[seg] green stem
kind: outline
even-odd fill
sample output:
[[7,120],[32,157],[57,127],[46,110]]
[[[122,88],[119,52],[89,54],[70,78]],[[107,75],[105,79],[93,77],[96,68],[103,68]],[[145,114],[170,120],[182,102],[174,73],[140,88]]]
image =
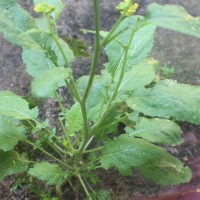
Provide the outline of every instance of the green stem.
[[101,43],[101,45],[102,47],[106,45],[108,42],[109,40],[110,42],[110,38],[119,25],[123,19],[124,19],[125,15],[120,15],[120,16],[112,28],[109,32],[107,36],[105,37]]
[[[65,62],[66,67],[69,68],[70,68],[68,60],[62,47],[59,41],[57,36],[54,31],[53,24],[50,18],[48,17],[50,16],[47,16],[48,24],[49,22],[50,33],[52,37],[59,49]],[[74,97],[79,97],[80,100],[80,95],[79,95],[77,87],[73,77],[73,75],[70,80],[71,80],[73,87],[74,88],[69,87],[70,84],[69,84],[68,80],[65,80],[71,93],[74,95],[75,94],[76,96]]]
[[84,124],[83,139],[81,144],[79,148],[76,153],[77,155],[76,162],[74,163],[78,163],[78,159],[79,160],[83,150],[84,150],[85,146],[87,143],[88,138],[89,134],[89,130],[88,123],[86,105],[86,101],[94,79],[95,73],[97,68],[100,51],[101,47],[100,46],[100,36],[99,32],[100,28],[99,13],[98,0],[93,0],[93,11],[94,15],[95,33],[95,39],[94,52],[92,62],[91,69],[88,82],[82,99],[80,103],[81,107]]
[[101,124],[105,118],[111,107],[112,102],[116,96],[118,92],[118,90],[120,86],[125,72],[126,66],[126,60],[128,53],[128,48],[125,49],[124,58],[121,71],[120,76],[117,83],[116,87],[112,95],[110,100],[107,105],[106,110],[100,119],[97,123],[93,128],[91,131],[92,134],[94,134]]
[[65,114],[65,109],[62,103],[62,100],[60,96],[56,90],[55,89],[56,98],[58,102],[60,109],[63,114],[64,116]]
[[83,153],[85,154],[97,151],[101,150],[105,147],[102,146],[100,147],[88,150],[85,150]]
[[92,200],[91,196],[90,195],[84,182],[79,172],[77,175],[77,176],[79,180],[79,181],[81,184],[87,196],[90,200]]
[[66,129],[61,119],[59,117],[59,121],[65,135],[69,146],[70,151],[73,155],[73,153],[75,150],[71,144],[70,138]]
[[75,169],[64,162],[57,158],[52,155],[45,150],[39,147],[33,143],[27,140],[22,141],[24,142],[34,147],[34,148],[39,150],[45,154],[49,157],[53,159],[63,165],[72,170],[73,170]]
[[98,0],[93,0],[93,4],[94,6],[93,11],[94,15],[95,33],[95,38],[94,53],[92,61],[92,64],[90,73],[89,78],[86,89],[84,93],[82,101],[85,102],[87,98],[91,87],[93,82],[96,70],[98,63],[99,56],[101,47],[100,44],[100,33],[99,35],[100,28],[99,11],[98,4]]

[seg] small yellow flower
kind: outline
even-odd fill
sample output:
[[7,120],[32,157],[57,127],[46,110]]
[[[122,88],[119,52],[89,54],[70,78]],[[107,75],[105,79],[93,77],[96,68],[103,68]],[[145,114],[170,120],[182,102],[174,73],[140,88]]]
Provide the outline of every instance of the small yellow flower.
[[50,5],[45,2],[40,3],[36,4],[34,8],[33,9],[36,13],[47,14],[53,12],[55,10],[55,6]]
[[124,0],[124,2],[121,2],[117,7],[116,5],[116,9],[120,11],[120,13],[125,15],[126,16],[130,16],[134,14],[138,8],[139,7],[138,3],[136,3],[132,4],[132,0]]

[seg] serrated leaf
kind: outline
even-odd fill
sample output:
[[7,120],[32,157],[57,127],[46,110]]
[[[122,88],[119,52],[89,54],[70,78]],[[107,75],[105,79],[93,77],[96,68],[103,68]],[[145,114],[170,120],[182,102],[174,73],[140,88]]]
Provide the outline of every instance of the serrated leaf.
[[[116,140],[108,142],[105,146],[103,150],[103,154],[101,158],[101,163],[104,169],[109,169],[113,167],[117,168],[119,172],[123,175],[131,175],[134,168],[138,169],[142,171],[143,175],[159,184],[166,185],[172,185],[187,182],[191,179],[191,171],[188,167],[184,167],[183,163],[168,153],[163,149],[145,141],[144,140],[131,137],[125,134],[119,136]],[[159,174],[163,173],[162,178],[156,175],[157,171],[154,169],[157,169]],[[151,172],[148,176],[147,170]],[[164,177],[164,181],[163,178],[165,174],[169,175]]]
[[182,132],[179,126],[175,123],[169,120],[156,118],[150,119],[149,119],[142,117],[143,118],[139,118],[139,121],[134,128],[134,129],[128,127],[125,129],[128,134],[133,137],[140,137],[150,142],[156,143],[160,143],[173,145],[177,145],[182,143],[183,141],[182,137],[181,139],[181,134]]
[[175,31],[198,37],[199,39],[200,35],[200,17],[194,17],[189,14],[183,7],[172,5],[160,5],[156,3],[153,3],[148,6],[148,11],[146,17],[148,22],[152,23],[163,28],[171,29]]
[[17,144],[19,140],[25,140],[26,138],[26,130],[15,121],[12,119],[4,116],[0,116],[0,149],[5,151],[12,150]]
[[159,82],[152,88],[141,90],[136,91],[129,96],[131,98],[126,99],[128,106],[135,110],[143,113],[146,115],[158,117],[171,118],[171,117],[176,120],[182,121],[186,121],[195,124],[200,124],[200,86],[193,86],[185,84],[180,84],[175,81],[171,80],[165,80]]
[[25,157],[26,156],[22,155],[20,156],[17,152],[13,151],[6,151],[0,150],[0,180],[3,180],[6,176],[14,174],[19,173],[25,172],[27,170],[28,166],[27,162],[23,162],[23,161]]
[[[128,54],[126,60],[126,67],[127,69],[131,69],[133,65],[135,65],[139,63],[147,57],[153,46],[153,42],[155,29],[155,26],[151,24],[144,25],[138,28],[135,24],[132,24],[132,26],[128,26],[128,28],[118,35],[105,47],[106,53],[108,57],[109,62],[105,65],[106,68],[113,76],[117,70],[121,67],[124,57],[124,46],[128,47]],[[122,23],[122,27],[124,27],[126,23],[129,23],[129,18],[125,19]],[[137,18],[133,17],[131,17],[132,21],[137,21]],[[121,27],[118,28],[121,29]],[[134,30],[134,35],[133,33]]]
[[70,135],[81,130],[83,127],[83,119],[82,114],[81,107],[79,103],[75,103],[66,113],[65,120],[66,118],[66,124],[68,128],[68,134]]
[[146,165],[141,167],[140,170],[143,176],[151,180],[160,185],[165,185],[163,186],[170,185],[177,185],[181,183],[186,183],[190,181],[192,177],[192,172],[189,167],[184,167],[183,163],[174,157],[169,154],[166,154],[164,155],[158,159],[153,161],[150,165]]
[[29,169],[28,173],[33,176],[41,180],[50,185],[58,185],[62,184],[62,183],[67,176],[66,172],[62,171],[62,170],[59,166],[55,164],[51,164],[47,162],[41,162],[43,163],[39,163],[35,164],[33,168]]
[[[55,9],[51,14],[52,17],[55,18],[57,14],[58,15],[59,14],[63,7],[64,6],[61,0],[45,0],[45,2],[51,6],[54,6],[55,8]],[[36,4],[44,2],[43,0],[34,0],[35,5]]]
[[1,91],[0,94],[0,114],[3,115],[17,119],[21,120],[26,119],[36,119],[38,115],[38,108],[31,109],[30,110],[27,102],[19,96],[18,96],[11,92],[7,91]]
[[[131,70],[125,73],[122,81],[119,88],[118,93],[119,95],[126,92],[138,90],[139,88],[143,88],[148,85],[154,80],[156,75],[153,66],[145,62],[143,62],[139,64],[133,66]],[[120,70],[116,75],[114,79],[115,82],[117,83],[119,79],[120,74]]]
[[70,75],[71,77],[71,73],[70,69],[59,67],[60,68],[56,68],[50,69],[45,71],[34,79],[32,82],[31,87],[32,93],[33,95],[41,98],[50,97],[56,97],[56,93],[55,92],[57,88],[66,85],[65,80],[69,79]]
[[47,57],[45,52],[41,50],[33,49],[23,48],[22,58],[24,63],[26,64],[26,70],[30,76],[31,75],[32,77],[36,77],[40,75],[45,71],[51,69],[55,67],[55,64],[48,58]]

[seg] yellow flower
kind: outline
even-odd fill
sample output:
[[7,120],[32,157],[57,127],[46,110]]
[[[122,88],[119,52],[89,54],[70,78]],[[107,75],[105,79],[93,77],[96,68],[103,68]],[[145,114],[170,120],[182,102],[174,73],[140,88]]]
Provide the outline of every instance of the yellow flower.
[[116,5],[116,9],[120,11],[120,13],[125,15],[126,16],[130,16],[134,14],[138,8],[139,7],[138,3],[136,3],[132,4],[132,0],[124,0],[124,2],[121,2],[117,7]]
[[40,3],[36,4],[34,8],[33,9],[36,13],[47,14],[53,12],[55,10],[55,6],[50,5],[45,2]]

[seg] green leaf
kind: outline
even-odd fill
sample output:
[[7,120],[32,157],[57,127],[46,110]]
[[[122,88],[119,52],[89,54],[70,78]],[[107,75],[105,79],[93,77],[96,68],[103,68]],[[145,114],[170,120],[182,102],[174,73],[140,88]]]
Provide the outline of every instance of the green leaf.
[[[132,169],[135,168],[141,170],[144,176],[154,181],[159,184],[166,185],[172,185],[187,182],[191,179],[191,171],[188,167],[184,167],[183,163],[168,153],[163,149],[145,141],[144,140],[131,137],[125,134],[119,136],[116,140],[108,142],[105,146],[103,150],[103,154],[101,158],[101,163],[104,169],[109,169],[115,166],[122,175],[132,175]],[[162,174],[162,176],[156,175],[158,169],[158,174]],[[150,174],[147,173],[147,170],[149,170]]]
[[20,156],[17,152],[13,151],[8,151],[4,152],[3,150],[0,150],[0,180],[3,180],[6,176],[18,173],[21,173],[26,171],[28,167],[27,162],[24,162],[25,156],[23,155]]
[[192,16],[182,7],[177,6],[173,5],[160,5],[156,3],[153,3],[148,6],[148,10],[146,18],[147,18],[147,21],[163,28],[171,29],[175,31],[198,37],[200,37],[200,17],[194,17]]
[[36,96],[41,98],[50,97],[56,97],[56,93],[55,93],[57,88],[66,85],[65,80],[69,79],[70,75],[71,77],[71,72],[69,69],[60,67],[59,68],[55,68],[51,69],[45,71],[34,79],[32,82],[31,88],[32,90],[32,94]]
[[180,84],[175,81],[171,80],[165,80],[159,82],[152,88],[142,90],[134,91],[129,98],[125,97],[124,99],[127,103],[129,107],[135,110],[143,113],[146,115],[159,117],[170,118],[181,121],[186,121],[195,124],[200,124],[200,86],[193,86],[185,84]]
[[[54,6],[55,8],[55,9],[51,14],[54,19],[58,14],[59,16],[60,11],[62,10],[64,6],[61,0],[45,0],[45,2],[51,6]],[[34,0],[35,5],[36,4],[44,2],[44,0]]]
[[[124,47],[128,47],[128,55],[126,61],[126,65],[127,69],[131,69],[133,65],[135,65],[139,63],[147,57],[153,46],[153,42],[155,29],[155,26],[151,24],[144,25],[138,28],[135,24],[132,24],[132,26],[129,25],[128,28],[118,35],[110,43],[109,42],[105,48],[106,52],[107,53],[109,62],[105,65],[106,68],[113,76],[117,70],[121,67],[124,57]],[[124,27],[127,22],[129,24],[129,18],[123,21],[121,26]],[[131,17],[132,20],[137,21],[137,18]],[[121,27],[118,28],[121,30]]]
[[142,117],[143,118],[139,118],[139,121],[136,125],[134,129],[128,127],[125,129],[127,134],[128,133],[131,136],[136,137],[140,137],[150,142],[157,143],[169,144],[173,145],[177,145],[182,143],[183,141],[182,137],[181,139],[181,134],[182,132],[179,126],[175,123],[169,120],[156,118],[150,119],[149,119]]
[[47,57],[45,51],[41,50],[25,48],[23,48],[22,58],[24,63],[26,64],[26,69],[27,73],[33,77],[36,77],[40,75],[45,71],[51,69],[55,67],[55,65],[51,60],[51,59]]
[[0,116],[0,149],[5,151],[12,150],[17,144],[19,140],[25,140],[26,138],[26,130],[21,126],[19,126],[19,123],[15,121],[10,118],[4,116]]
[[[121,84],[120,85],[118,92],[118,96],[119,95],[123,93],[138,90],[139,88],[143,88],[148,85],[154,80],[156,76],[155,71],[153,66],[145,62],[143,62],[139,64],[133,66],[131,70],[125,73]],[[120,70],[116,75],[113,81],[117,83],[120,75]]]
[[0,94],[0,114],[3,115],[15,118],[16,119],[22,120],[25,119],[36,119],[38,115],[38,108],[31,109],[30,110],[27,102],[19,96],[18,96],[11,92],[7,91],[1,91]]
[[[15,24],[15,28],[16,27],[24,31],[26,31],[34,27],[35,27],[35,21],[34,19],[28,12],[21,8],[21,6],[15,1],[17,0],[0,0],[0,13],[2,14]],[[8,32],[10,32],[9,30]]]
[[[41,46],[44,45],[44,47],[40,47],[40,49],[32,48],[23,48],[22,58],[24,63],[26,64],[27,71],[31,76],[36,77],[47,70],[58,67],[65,66],[66,64],[62,54],[61,54],[60,50],[57,45],[48,34],[44,34],[43,42],[39,41],[39,42]],[[68,44],[64,42],[61,38],[58,38],[59,41],[67,58],[67,60],[69,64],[73,61],[74,57],[72,50],[69,48]]]
[[189,167],[184,167],[183,163],[174,157],[169,154],[164,154],[162,158],[162,156],[158,159],[154,160],[149,166],[148,164],[141,167],[140,170],[143,176],[151,180],[160,185],[177,185],[181,183],[186,183],[190,181],[192,177],[192,172]]
[[28,173],[33,176],[45,182],[50,185],[58,185],[62,184],[62,183],[67,176],[66,172],[62,171],[62,170],[59,166],[55,164],[51,164],[47,162],[42,162],[44,163],[38,163],[34,165],[34,167],[29,170]]
[[80,104],[76,102],[66,113],[65,120],[66,118],[66,124],[68,128],[69,132],[67,133],[70,135],[81,130],[83,127],[83,120],[81,108]]

